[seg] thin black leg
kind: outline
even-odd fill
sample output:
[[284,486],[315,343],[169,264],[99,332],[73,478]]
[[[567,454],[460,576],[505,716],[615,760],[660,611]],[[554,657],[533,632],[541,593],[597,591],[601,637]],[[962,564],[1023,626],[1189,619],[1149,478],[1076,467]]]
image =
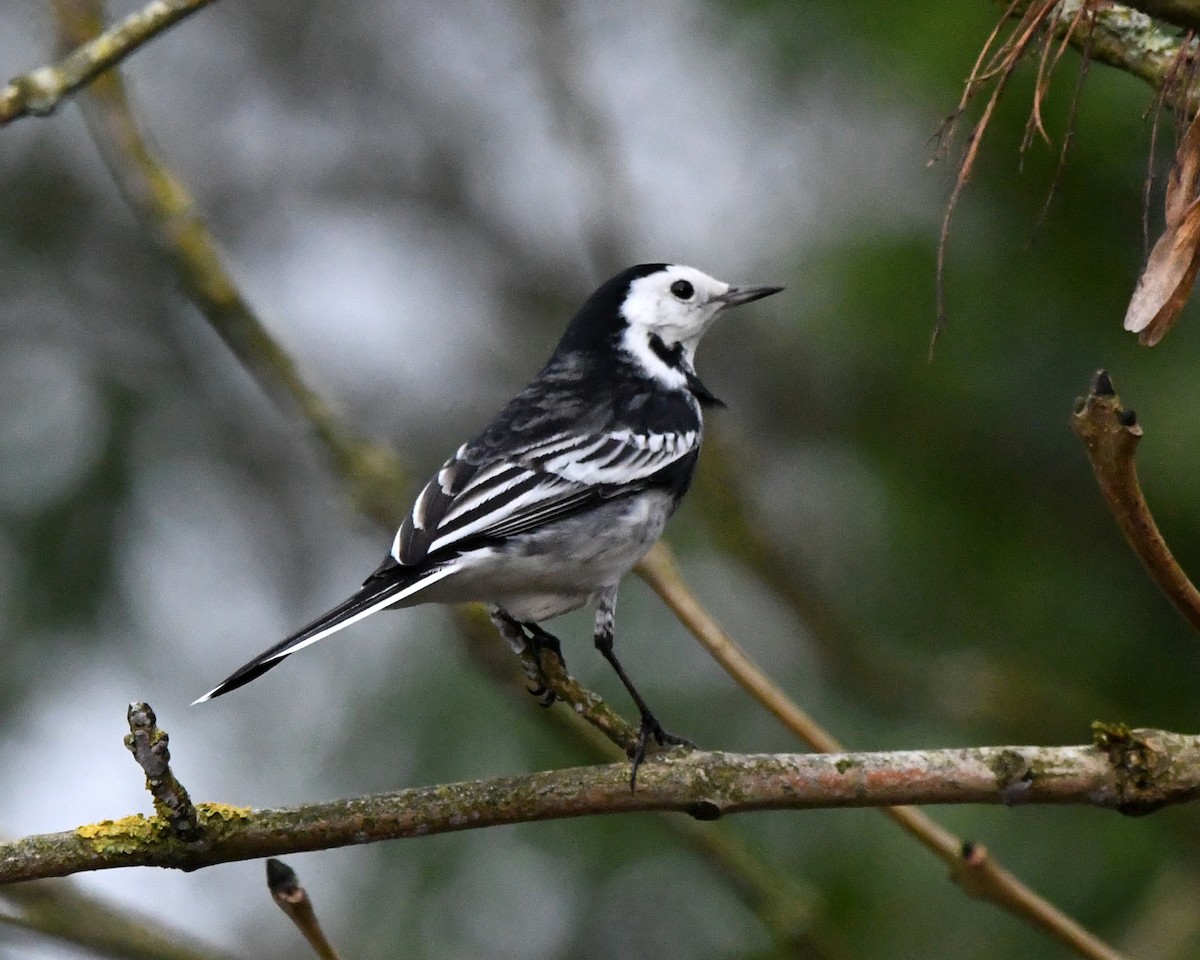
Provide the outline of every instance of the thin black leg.
[[624,670],[614,652],[615,589],[610,589],[602,598],[597,610],[594,642],[597,649],[612,667],[631,696],[640,714],[640,724],[637,744],[627,752],[632,764],[630,783],[631,793],[636,787],[636,779],[638,768],[645,758],[647,746],[651,737],[660,745],[677,745],[695,747],[693,743],[685,738],[666,732]]

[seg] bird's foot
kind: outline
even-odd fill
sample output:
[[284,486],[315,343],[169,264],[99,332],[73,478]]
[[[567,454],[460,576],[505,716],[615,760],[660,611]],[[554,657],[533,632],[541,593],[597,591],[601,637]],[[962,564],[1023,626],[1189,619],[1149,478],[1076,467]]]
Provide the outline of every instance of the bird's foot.
[[566,666],[561,650],[561,641],[536,623],[527,622],[521,625],[528,633],[528,644],[537,668],[526,673],[533,684],[528,689],[542,707],[549,707],[557,700],[557,696],[549,686],[541,665],[543,651],[551,651],[565,672]]
[[659,746],[681,746],[695,749],[695,744],[686,738],[669,733],[661,725],[654,715],[647,711],[643,713],[636,744],[628,749],[627,756],[632,762],[630,781],[631,794],[636,788],[637,772],[646,755],[647,748],[652,738]]
[[561,645],[558,639],[535,623],[518,621],[497,605],[488,610],[492,620],[497,629],[521,661],[523,669],[531,684],[527,688],[543,707],[551,706],[557,698],[549,686],[541,664],[543,650],[549,649],[556,655],[565,668],[561,652]]

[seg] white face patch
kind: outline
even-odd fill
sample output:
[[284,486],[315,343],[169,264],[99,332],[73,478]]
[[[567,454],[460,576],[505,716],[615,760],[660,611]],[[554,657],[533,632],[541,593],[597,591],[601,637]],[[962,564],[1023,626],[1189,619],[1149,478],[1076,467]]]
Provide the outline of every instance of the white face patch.
[[680,265],[672,265],[634,281],[619,311],[627,324],[620,344],[648,374],[671,388],[679,389],[688,381],[684,373],[664,360],[651,346],[651,337],[657,337],[668,350],[679,344],[690,366],[700,339],[726,304],[714,299],[729,291],[731,286],[694,268]]
[[731,286],[691,267],[674,265],[633,281],[628,294],[621,307],[621,314],[630,326],[640,326],[658,334],[668,347],[680,342],[692,349],[725,305],[715,298],[728,292]]

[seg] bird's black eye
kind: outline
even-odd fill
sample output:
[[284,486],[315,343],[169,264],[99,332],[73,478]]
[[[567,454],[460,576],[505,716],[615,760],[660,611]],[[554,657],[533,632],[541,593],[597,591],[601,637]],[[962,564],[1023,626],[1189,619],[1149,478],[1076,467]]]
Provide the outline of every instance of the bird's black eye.
[[694,288],[692,284],[685,280],[676,280],[670,287],[670,292],[679,299],[685,301],[691,298],[694,293]]

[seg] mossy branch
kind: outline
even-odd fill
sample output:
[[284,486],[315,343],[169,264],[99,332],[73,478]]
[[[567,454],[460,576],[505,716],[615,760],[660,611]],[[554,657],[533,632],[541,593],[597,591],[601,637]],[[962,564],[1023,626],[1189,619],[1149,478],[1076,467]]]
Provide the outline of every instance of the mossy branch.
[[191,870],[220,863],[500,825],[616,813],[675,811],[704,821],[750,811],[822,809],[907,804],[1082,804],[1138,815],[1200,797],[1200,737],[1160,731],[1104,727],[1095,745],[1060,747],[1004,747],[863,753],[746,755],[696,751],[670,753],[642,766],[636,792],[630,792],[627,763],[561,769],[533,774],[408,789],[385,794],[272,810],[253,810],[217,804],[197,804],[201,831],[198,840],[183,841],[165,818],[137,815],[0,845],[0,884],[120,867],[152,866]]
[[[1065,0],[1054,19],[1050,21],[1050,28],[1057,38],[1067,38],[1072,46],[1095,61],[1117,68],[1144,81],[1156,90],[1173,87],[1183,41],[1178,34],[1180,30],[1200,30],[1200,4],[1186,0],[1139,0],[1126,4],[1080,0]],[[1197,102],[1194,93],[1175,87],[1164,100],[1174,105],[1181,96],[1186,97],[1190,110],[1194,112]],[[1023,0],[1010,4],[1008,0],[995,0],[1019,16],[1038,0]],[[1089,8],[1079,26],[1073,29],[1075,15],[1085,3]]]

